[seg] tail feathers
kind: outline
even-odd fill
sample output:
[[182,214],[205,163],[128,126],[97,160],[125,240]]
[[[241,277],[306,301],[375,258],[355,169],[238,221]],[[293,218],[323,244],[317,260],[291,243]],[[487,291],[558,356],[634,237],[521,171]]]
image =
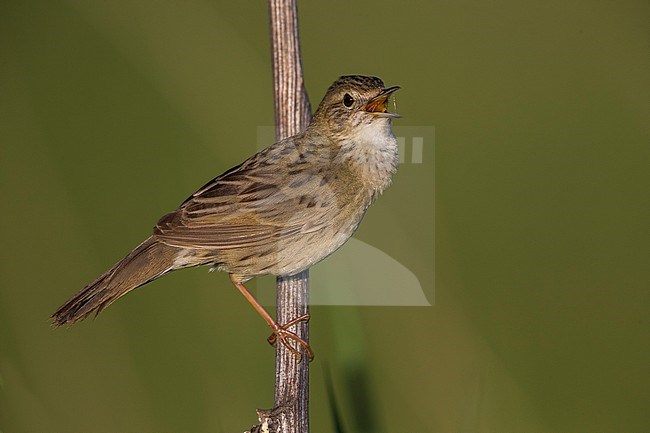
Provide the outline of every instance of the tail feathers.
[[120,297],[132,290],[161,276],[173,268],[178,249],[161,243],[150,237],[119,262],[84,288],[56,311],[52,316],[53,326],[60,326],[66,324],[72,324],[85,319],[95,311],[95,316]]

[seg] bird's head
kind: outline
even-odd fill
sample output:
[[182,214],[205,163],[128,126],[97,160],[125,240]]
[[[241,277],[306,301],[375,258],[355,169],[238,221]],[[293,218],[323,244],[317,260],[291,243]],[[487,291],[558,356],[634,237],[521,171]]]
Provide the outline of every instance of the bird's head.
[[382,80],[376,77],[356,75],[340,76],[330,87],[313,116],[312,125],[324,132],[336,141],[357,135],[360,131],[366,128],[377,128],[378,133],[390,127],[391,118],[401,117],[398,113],[388,112],[387,103],[392,93],[399,89],[399,85],[386,88]]

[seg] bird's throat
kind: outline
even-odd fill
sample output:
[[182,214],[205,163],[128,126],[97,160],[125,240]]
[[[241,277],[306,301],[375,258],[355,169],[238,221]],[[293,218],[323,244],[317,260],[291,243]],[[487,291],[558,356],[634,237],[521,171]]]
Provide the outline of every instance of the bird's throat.
[[375,193],[380,193],[390,185],[392,175],[397,171],[398,155],[397,141],[391,129],[390,120],[386,119],[385,121],[377,121],[363,127],[355,128],[355,132],[347,139],[342,142],[341,154],[361,177],[364,184],[368,186]]

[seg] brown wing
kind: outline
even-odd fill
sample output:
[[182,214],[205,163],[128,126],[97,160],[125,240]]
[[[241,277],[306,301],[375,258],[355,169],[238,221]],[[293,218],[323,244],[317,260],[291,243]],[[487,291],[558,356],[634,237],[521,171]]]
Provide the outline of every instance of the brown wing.
[[211,181],[185,201],[177,210],[161,218],[154,230],[155,236],[168,245],[201,249],[224,249],[262,246],[283,241],[292,236],[322,228],[328,221],[322,209],[318,209],[315,192],[323,179],[308,169],[308,164],[301,162],[300,152],[291,152],[274,146],[258,154]]

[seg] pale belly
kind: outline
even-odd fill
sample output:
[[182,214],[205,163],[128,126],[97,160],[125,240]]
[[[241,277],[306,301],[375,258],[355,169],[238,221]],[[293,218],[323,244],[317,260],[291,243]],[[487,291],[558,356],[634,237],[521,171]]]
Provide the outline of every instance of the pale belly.
[[358,226],[365,212],[364,207],[350,214],[341,213],[333,217],[329,224],[316,231],[305,233],[298,233],[272,245],[267,244],[264,249],[251,254],[251,251],[230,251],[221,263],[218,268],[234,275],[238,280],[245,281],[256,276],[265,275],[276,275],[286,276],[296,274],[316,264],[334,252],[350,238]]

